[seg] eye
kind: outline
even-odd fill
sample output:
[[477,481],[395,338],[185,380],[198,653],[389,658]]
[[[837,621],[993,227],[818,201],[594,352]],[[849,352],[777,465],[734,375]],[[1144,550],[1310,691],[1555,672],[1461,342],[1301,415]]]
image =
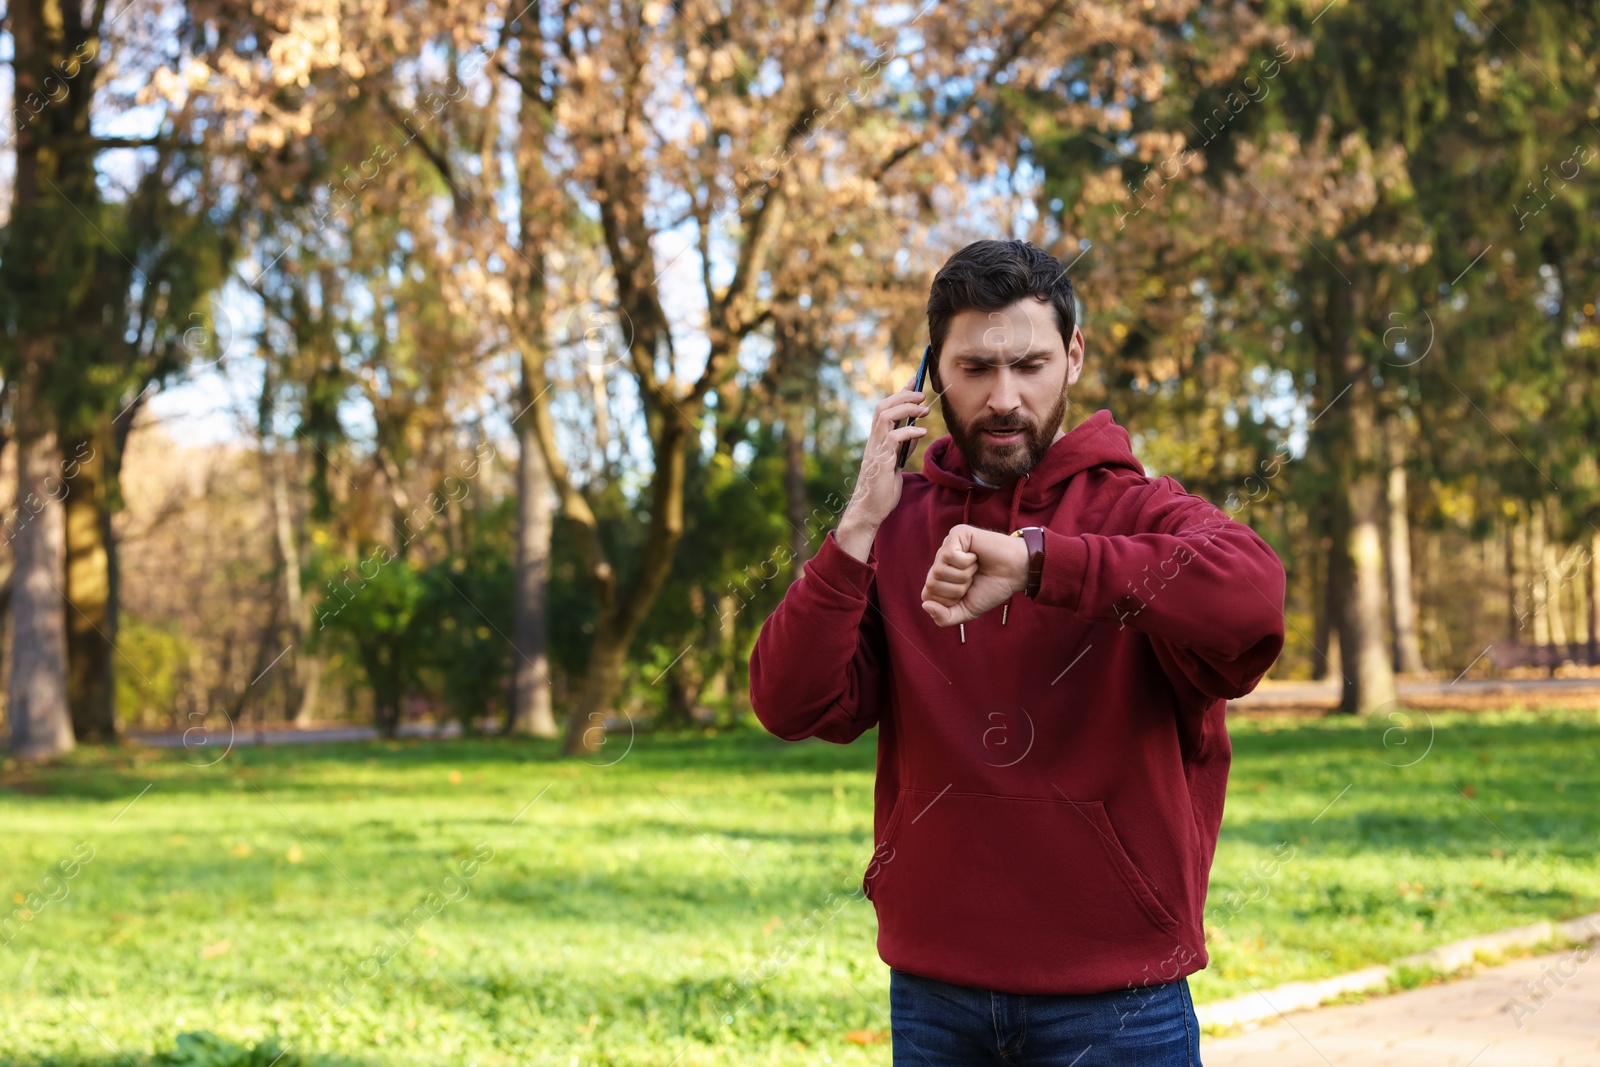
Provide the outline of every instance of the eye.
[[1044,365],[1042,361],[1031,361],[1020,365],[1020,369],[1031,373],[1040,370]]

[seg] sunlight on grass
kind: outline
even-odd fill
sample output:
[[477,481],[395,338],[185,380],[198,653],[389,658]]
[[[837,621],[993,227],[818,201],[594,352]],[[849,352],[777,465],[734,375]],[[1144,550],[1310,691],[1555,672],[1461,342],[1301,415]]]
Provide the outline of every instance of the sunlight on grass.
[[[209,1029],[236,1043],[277,1037],[296,1052],[371,1064],[667,1064],[845,1064],[888,1063],[887,972],[875,953],[876,920],[858,885],[871,845],[872,737],[846,748],[813,741],[793,746],[753,731],[640,740],[626,759],[608,768],[555,759],[553,744],[470,741],[241,749],[213,767],[193,767],[178,753],[85,751],[51,770],[8,769],[1,780],[0,886],[12,895],[0,1063],[111,1065],[171,1047],[179,1031]],[[1197,1001],[1358,968],[1471,934],[1594,910],[1600,893],[1594,842],[1600,834],[1600,716],[1593,712],[1416,715],[1403,739],[1392,720],[1237,718],[1233,777],[1207,912],[1212,966],[1191,978]]]

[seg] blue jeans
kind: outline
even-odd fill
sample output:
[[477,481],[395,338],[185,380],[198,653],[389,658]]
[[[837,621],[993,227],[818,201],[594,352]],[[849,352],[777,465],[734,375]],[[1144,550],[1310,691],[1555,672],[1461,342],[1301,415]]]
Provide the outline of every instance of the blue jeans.
[[1105,993],[1076,995],[1021,995],[950,984],[891,968],[890,991],[894,1067],[975,1067],[979,1065],[1014,1065],[1018,1067],[1200,1067],[1199,1030],[1186,980]]

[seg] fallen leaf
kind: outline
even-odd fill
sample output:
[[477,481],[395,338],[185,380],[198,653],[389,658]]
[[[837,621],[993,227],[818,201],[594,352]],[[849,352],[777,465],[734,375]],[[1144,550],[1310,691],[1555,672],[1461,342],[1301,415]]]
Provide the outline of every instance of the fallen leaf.
[[227,952],[230,946],[230,941],[225,939],[202,948],[201,955],[203,959],[210,959],[221,955]]
[[847,1032],[844,1036],[846,1041],[861,1045],[876,1043],[885,1039],[887,1033],[863,1029]]

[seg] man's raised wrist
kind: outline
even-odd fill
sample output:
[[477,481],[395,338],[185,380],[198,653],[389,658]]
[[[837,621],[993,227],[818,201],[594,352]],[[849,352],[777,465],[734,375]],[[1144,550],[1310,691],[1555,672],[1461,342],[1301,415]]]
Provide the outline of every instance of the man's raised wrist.
[[848,509],[842,517],[835,532],[835,538],[838,543],[848,554],[861,561],[866,563],[879,525],[852,516]]

